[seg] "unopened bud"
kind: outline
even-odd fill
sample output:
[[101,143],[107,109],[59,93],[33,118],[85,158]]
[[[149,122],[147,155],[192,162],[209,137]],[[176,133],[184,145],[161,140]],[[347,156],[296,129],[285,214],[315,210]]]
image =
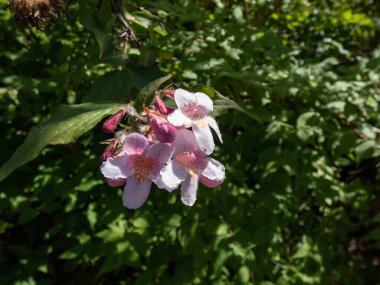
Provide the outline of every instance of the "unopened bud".
[[153,142],[153,137],[151,133],[149,133],[146,135],[147,141],[148,139],[149,144],[153,144],[154,140]]
[[125,110],[123,109],[113,115],[105,121],[102,128],[104,132],[109,133],[113,132],[116,128],[117,126],[120,122],[122,118],[125,113]]
[[174,98],[174,93],[175,91],[174,90],[166,89],[164,90],[162,90],[162,94],[168,95],[169,97]]
[[112,143],[107,146],[104,152],[100,158],[100,159],[102,162],[107,160],[109,158],[113,156],[115,148],[116,143],[114,140]]
[[166,115],[167,113],[167,106],[166,108],[165,104],[161,98],[157,95],[155,95],[154,100],[154,104],[157,110],[162,114]]
[[151,120],[150,125],[150,126],[154,133],[158,141],[162,143],[169,143],[173,142],[175,138],[175,134],[177,130],[176,128],[165,119],[159,116],[157,116],[152,114],[149,116]]
[[174,112],[176,110],[174,108],[168,107],[167,108],[167,115],[168,115]]

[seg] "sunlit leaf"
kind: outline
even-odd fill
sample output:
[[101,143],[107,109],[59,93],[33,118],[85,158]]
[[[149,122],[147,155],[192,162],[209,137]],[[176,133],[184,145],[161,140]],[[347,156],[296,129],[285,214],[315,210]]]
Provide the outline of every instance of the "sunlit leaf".
[[150,105],[153,99],[153,97],[155,93],[161,85],[172,77],[171,73],[168,75],[160,78],[153,81],[143,88],[141,90],[137,96],[135,100],[135,107],[137,111],[141,111],[144,105]]
[[98,104],[90,103],[84,103],[77,105],[62,105],[57,111],[53,117],[44,123],[33,128],[29,133],[23,144],[17,148],[15,152],[9,160],[4,164],[0,170],[0,181],[4,179],[17,168],[36,157],[46,145],[65,144],[75,141],[77,138],[91,129],[104,117],[114,112],[114,108],[118,105],[115,103]]

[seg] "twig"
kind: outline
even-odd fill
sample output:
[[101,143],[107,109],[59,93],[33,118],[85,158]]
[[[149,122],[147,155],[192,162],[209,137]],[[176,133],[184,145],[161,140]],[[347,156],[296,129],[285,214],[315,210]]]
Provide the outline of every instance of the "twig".
[[110,0],[110,2],[112,9],[114,12],[118,17],[121,22],[122,22],[126,29],[128,34],[132,37],[134,41],[138,42],[138,40],[128,22],[126,18],[120,12],[120,10],[116,5],[114,1],[116,0]]

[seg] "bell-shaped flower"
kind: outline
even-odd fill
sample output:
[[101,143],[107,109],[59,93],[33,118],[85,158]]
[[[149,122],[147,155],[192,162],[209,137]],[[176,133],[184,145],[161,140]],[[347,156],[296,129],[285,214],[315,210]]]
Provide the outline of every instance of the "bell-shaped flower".
[[196,200],[199,181],[206,186],[213,188],[218,186],[224,181],[225,175],[225,168],[221,163],[214,159],[207,157],[206,154],[199,149],[195,135],[192,131],[185,129],[181,129],[176,132],[176,138],[173,144],[173,159],[169,161],[165,168],[161,169],[161,177],[156,183],[158,187],[171,191],[177,188],[181,183],[181,200],[185,205],[192,206]]
[[100,169],[105,178],[114,181],[123,181],[120,179],[126,179],[126,184],[124,188],[122,200],[124,206],[130,209],[135,209],[140,207],[146,200],[149,195],[152,181],[155,182],[160,179],[160,172],[170,158],[171,153],[171,149],[168,144],[158,143],[150,145],[146,137],[137,133],[130,133],[125,139],[122,152],[125,154],[110,158],[103,162]]
[[174,93],[174,99],[179,109],[176,110],[167,117],[168,121],[176,127],[184,127],[188,128],[191,127],[194,133],[200,149],[207,154],[211,154],[215,147],[213,138],[210,127],[214,129],[220,141],[222,142],[221,135],[219,128],[214,118],[208,116],[208,113],[213,111],[213,101],[205,94],[200,92],[192,93],[182,89],[177,89]]
[[150,121],[150,126],[158,141],[162,143],[169,143],[173,142],[175,138],[175,134],[177,130],[177,129],[164,118],[163,117],[152,114],[149,115]]

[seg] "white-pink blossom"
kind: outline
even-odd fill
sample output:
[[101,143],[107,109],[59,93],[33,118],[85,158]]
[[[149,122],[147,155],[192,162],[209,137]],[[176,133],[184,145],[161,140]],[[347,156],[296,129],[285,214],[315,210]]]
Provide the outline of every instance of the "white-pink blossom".
[[169,114],[167,118],[170,123],[177,127],[184,127],[189,128],[191,126],[194,133],[200,149],[207,154],[211,154],[213,151],[215,146],[210,127],[215,131],[220,141],[222,141],[219,128],[214,118],[208,116],[208,113],[213,111],[213,101],[205,94],[200,92],[192,93],[182,89],[177,89],[174,93],[174,99],[179,109],[175,110],[173,113]]
[[185,205],[192,206],[196,200],[199,181],[207,187],[216,187],[224,181],[225,175],[225,168],[221,163],[214,159],[207,157],[206,155],[199,147],[194,133],[186,129],[181,129],[176,132],[176,137],[173,143],[173,151],[172,158],[165,167],[161,170],[159,179],[156,183],[160,188],[164,188],[169,191],[173,191],[175,189],[181,184],[181,200]]
[[158,143],[150,145],[146,137],[137,133],[130,133],[125,139],[121,155],[109,158],[101,164],[101,172],[108,181],[120,182],[126,179],[122,200],[125,207],[132,209],[139,208],[146,200],[150,192],[152,181],[155,182],[160,179],[160,172],[170,158],[171,150],[169,144]]

